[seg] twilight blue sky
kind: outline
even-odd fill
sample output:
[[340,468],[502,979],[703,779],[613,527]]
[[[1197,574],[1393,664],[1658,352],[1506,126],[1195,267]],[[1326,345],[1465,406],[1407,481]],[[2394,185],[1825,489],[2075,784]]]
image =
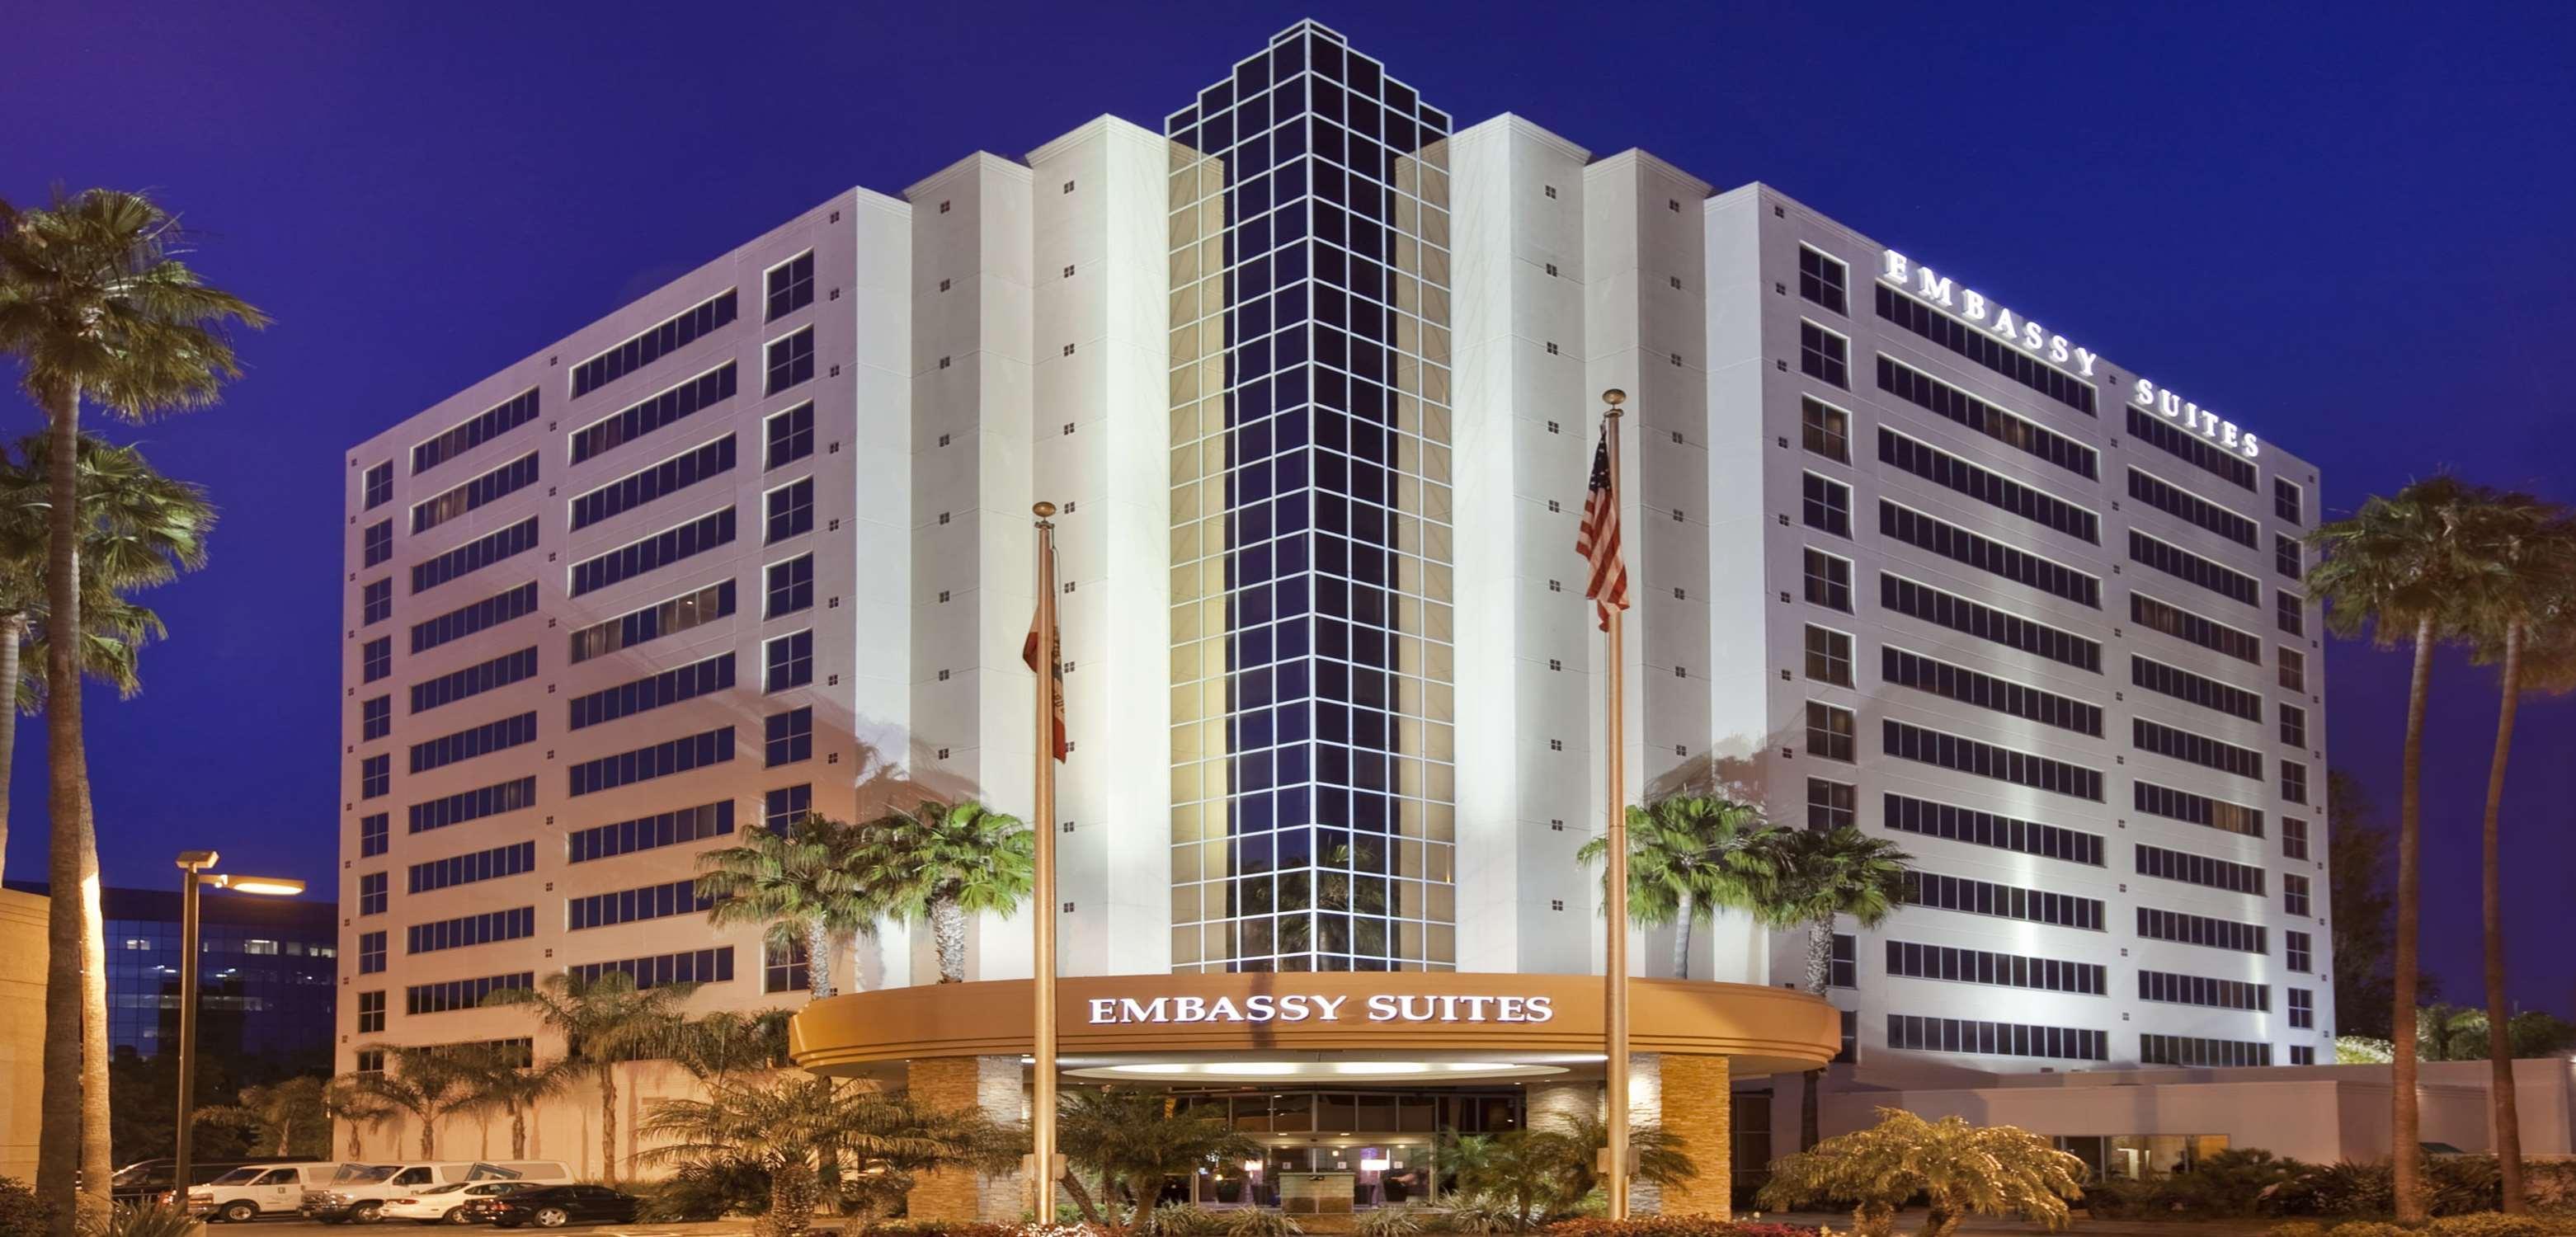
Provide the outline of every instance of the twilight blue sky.
[[[2319,465],[2331,511],[2439,466],[2576,501],[2556,424],[2576,325],[2576,7],[2560,4],[1996,6],[1243,3],[1228,5],[133,4],[23,5],[8,21],[19,48],[0,84],[0,197],[30,202],[54,183],[152,189],[205,233],[198,265],[278,317],[242,347],[252,371],[221,407],[137,430],[164,471],[208,484],[226,512],[208,571],[153,595],[176,635],[148,655],[146,695],[90,711],[105,862],[112,882],[164,882],[176,849],[213,845],[235,866],[329,878],[334,864],[342,449],[850,184],[891,192],[977,148],[1015,156],[1103,111],[1151,124],[1299,15],[1330,23],[1465,123],[1513,110],[1602,154],[1641,146],[1725,188],[1759,178],[2192,395]],[[2528,706],[2511,802],[2515,998],[2567,1012],[2576,988],[2563,899],[2576,863],[2576,704]],[[2427,831],[2427,956],[2456,1000],[2476,992],[2476,820],[2494,711],[2491,678],[2454,659],[2437,676]],[[2330,750],[2393,805],[2404,683],[2399,657],[2339,646],[2328,655]],[[42,873],[42,741],[29,732],[15,764],[10,876]],[[16,393],[0,396],[0,428],[13,435],[38,421]]]

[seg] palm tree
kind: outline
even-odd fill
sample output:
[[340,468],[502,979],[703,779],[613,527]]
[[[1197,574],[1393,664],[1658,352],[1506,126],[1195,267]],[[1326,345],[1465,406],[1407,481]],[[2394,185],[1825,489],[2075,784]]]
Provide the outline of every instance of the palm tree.
[[462,1109],[503,1112],[511,1121],[511,1158],[524,1159],[527,1155],[527,1116],[537,1105],[562,1093],[570,1087],[577,1064],[565,1057],[540,1065],[496,1045],[453,1046],[444,1050],[469,1095]]
[[352,1161],[363,1157],[362,1126],[370,1122],[373,1105],[355,1083],[360,1075],[354,1073],[333,1078],[324,1088],[322,1103],[325,1116],[332,1121],[346,1124],[348,1132],[347,1155]]
[[296,1135],[321,1123],[321,1147],[326,1153],[329,1135],[325,1103],[328,1080],[318,1076],[304,1075],[285,1079],[275,1084],[247,1087],[239,1093],[240,1106],[260,1133],[273,1136],[273,1154],[281,1156],[292,1154]]
[[[1779,831],[1765,841],[1763,864],[1772,874],[1770,890],[1757,910],[1774,927],[1804,926],[1809,934],[1804,986],[1810,994],[1823,999],[1829,987],[1834,931],[1838,916],[1849,916],[1863,930],[1878,927],[1901,903],[1911,856],[1895,844],[1847,826],[1826,830]],[[1820,1137],[1820,1093],[1823,1068],[1807,1070],[1802,1102],[1801,1149],[1814,1146]]]
[[733,1075],[785,1068],[788,1064],[788,1028],[792,1013],[784,1008],[750,1012],[718,1011],[685,1021],[671,1058],[703,1083],[721,1081]]
[[371,1071],[343,1076],[348,1089],[343,1103],[360,1120],[378,1124],[406,1115],[418,1121],[420,1156],[434,1161],[436,1123],[447,1116],[476,1106],[481,1102],[475,1088],[476,1064],[470,1055],[445,1046],[381,1045],[395,1068],[387,1071]]
[[[82,435],[79,451],[83,538],[84,631],[80,652],[88,678],[114,686],[128,699],[140,690],[138,655],[142,644],[165,633],[158,615],[125,596],[203,564],[205,540],[216,518],[200,487],[160,476],[138,450]],[[46,435],[22,437],[14,455],[0,449],[0,688],[14,691],[16,709],[0,710],[0,760],[13,753],[18,712],[39,712],[45,696],[43,676],[24,672],[24,655],[32,653],[40,666],[47,654],[45,578],[51,504]],[[0,848],[5,848],[9,810],[8,789],[0,786]]]
[[[1630,885],[1629,915],[1640,926],[1677,925],[1673,957],[1674,975],[1687,979],[1693,925],[1710,921],[1719,906],[1748,907],[1755,905],[1766,875],[1759,870],[1757,839],[1769,831],[1759,808],[1721,797],[1675,794],[1627,810]],[[1577,860],[1586,865],[1600,864],[1607,858],[1607,837],[1588,839],[1577,851]]]
[[771,1206],[755,1230],[765,1237],[793,1237],[810,1227],[820,1195],[819,1166],[840,1152],[900,1175],[956,1164],[991,1170],[1016,1161],[1015,1137],[975,1110],[936,1111],[835,1078],[776,1071],[723,1079],[711,1085],[705,1099],[656,1099],[649,1106],[639,1132],[669,1141],[638,1154],[641,1162],[707,1164],[747,1160],[765,1170],[771,1183]]
[[57,635],[48,650],[49,885],[58,892],[49,912],[45,1053],[38,1182],[54,1209],[49,1231],[62,1237],[106,1219],[110,1186],[106,965],[79,690],[84,635],[81,516],[76,460],[83,397],[120,419],[138,421],[156,413],[209,405],[239,369],[226,330],[236,324],[263,326],[266,316],[234,294],[206,286],[179,257],[184,249],[176,218],[142,195],[95,189],[67,197],[58,190],[48,208],[21,208],[0,200],[0,351],[19,362],[22,385],[45,415],[53,444],[46,586],[49,621]]
[[590,981],[562,971],[545,976],[538,989],[512,988],[495,991],[485,998],[485,1005],[530,1007],[543,1027],[565,1039],[565,1067],[590,1069],[600,1097],[602,1177],[612,1182],[618,1179],[615,1068],[622,1062],[651,1058],[670,1051],[682,1035],[679,1007],[697,985],[685,982],[640,989],[625,971],[609,971]]
[[845,860],[858,882],[887,915],[927,916],[931,925],[942,983],[964,982],[967,916],[988,911],[1009,917],[1030,895],[1034,872],[1034,839],[1027,826],[1015,817],[992,812],[969,799],[952,806],[925,801],[911,814],[898,814],[856,830]]
[[2495,494],[2471,510],[2462,542],[2490,584],[2467,595],[2468,611],[2462,617],[2480,660],[2500,665],[2500,706],[2482,821],[2482,903],[2486,1013],[2493,1135],[2500,1167],[2503,1211],[2527,1214],[2505,973],[2500,816],[2519,698],[2527,691],[2563,692],[2576,687],[2576,534],[2564,510],[2526,494]]
[[[1688,1153],[1686,1140],[1657,1123],[1632,1123],[1628,1144],[1636,1165],[1634,1177],[1665,1186],[1681,1184],[1697,1175],[1697,1166]],[[1576,1153],[1566,1166],[1566,1194],[1580,1200],[1601,1184],[1597,1167],[1608,1144],[1608,1123],[1598,1113],[1568,1115],[1558,1124]]]
[[1498,1199],[1507,1204],[1515,1231],[1526,1231],[1534,1220],[1544,1220],[1549,1212],[1580,1197],[1571,1187],[1585,1153],[1573,1135],[1555,1130],[1522,1128],[1487,1137],[1469,1162],[1462,1164],[1455,1179],[1462,1194]]
[[2417,1012],[2416,1039],[2419,1060],[2440,1062],[2473,1061],[2488,1056],[2490,1038],[2487,1013],[2481,1008],[2437,1003],[2421,1006]]
[[[1169,1097],[1162,1093],[1087,1087],[1063,1093],[1058,1104],[1061,1147],[1069,1163],[1092,1171],[1101,1183],[1101,1206],[1107,1210],[1104,1225],[1113,1235],[1126,1232],[1131,1225],[1118,1223],[1120,1191],[1126,1192],[1132,1225],[1143,1225],[1152,1213],[1166,1177],[1188,1175],[1211,1162],[1261,1156],[1265,1150],[1258,1142],[1234,1129],[1229,1120],[1209,1109],[1174,1110]],[[1076,1196],[1092,1219],[1103,1220],[1084,1197]]]
[[[2462,551],[2461,527],[2482,494],[2453,477],[2438,475],[2407,485],[2393,497],[2371,496],[2347,519],[2325,523],[2310,533],[2307,542],[2321,553],[2305,580],[2311,596],[2325,601],[2327,627],[2342,637],[2367,633],[2381,648],[2408,641],[2413,651],[2401,777],[2392,1027],[2412,1025],[2419,986],[2421,780],[2424,724],[2436,645],[2455,632],[2462,601],[2485,582]],[[2392,1181],[2397,1219],[2419,1224],[2427,1214],[2421,1183],[2420,1145],[2419,1073],[2415,1038],[2399,1032],[2392,1039]]]
[[1900,1109],[1880,1108],[1878,1125],[1824,1141],[1813,1148],[1772,1161],[1770,1179],[1757,1196],[1765,1208],[1787,1209],[1825,1200],[1853,1203],[1856,1237],[1889,1237],[1897,1209],[1918,1196],[1928,1203],[1919,1237],[1948,1237],[1972,1214],[2016,1214],[2051,1231],[2064,1226],[2070,1213],[2068,1203],[2081,1197],[2082,1162],[2045,1138],[2011,1126],[1979,1127],[1953,1115],[1932,1123]]
[[849,826],[808,813],[777,830],[762,828],[743,831],[736,845],[701,853],[698,893],[717,899],[707,913],[713,926],[755,925],[765,928],[764,944],[782,950],[804,950],[812,999],[833,996],[831,965],[835,938],[872,931],[879,912],[874,899],[843,860],[852,833]]

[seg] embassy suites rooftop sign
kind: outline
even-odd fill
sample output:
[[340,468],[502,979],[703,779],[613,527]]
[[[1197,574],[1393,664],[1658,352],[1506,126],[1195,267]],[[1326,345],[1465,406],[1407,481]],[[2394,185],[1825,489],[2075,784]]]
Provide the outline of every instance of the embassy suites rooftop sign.
[[[1892,249],[1883,250],[1882,281],[1921,300],[1949,310],[1953,316],[2031,354],[2086,378],[2094,377],[2098,353],[2073,345],[2062,335],[2051,333],[2033,318],[2016,316],[2013,311]],[[2142,377],[2135,379],[2130,404],[2142,411],[2150,411],[2250,460],[2260,455],[2258,436]]]
[[1554,1019],[1553,997],[1545,995],[1421,995],[1384,993],[1368,995],[1355,1005],[1351,995],[1255,994],[1238,999],[1228,996],[1101,997],[1087,1000],[1090,1025],[1147,1024],[1355,1022],[1388,1023],[1545,1023]]

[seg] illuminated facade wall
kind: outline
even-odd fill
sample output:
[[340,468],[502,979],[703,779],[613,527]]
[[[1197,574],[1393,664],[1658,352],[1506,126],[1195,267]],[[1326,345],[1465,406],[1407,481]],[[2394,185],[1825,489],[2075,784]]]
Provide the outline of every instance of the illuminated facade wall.
[[1454,590],[1451,539],[1448,118],[1330,31],[1301,23],[1171,117],[1173,365],[1173,967],[1295,970],[1449,969],[1455,965]]

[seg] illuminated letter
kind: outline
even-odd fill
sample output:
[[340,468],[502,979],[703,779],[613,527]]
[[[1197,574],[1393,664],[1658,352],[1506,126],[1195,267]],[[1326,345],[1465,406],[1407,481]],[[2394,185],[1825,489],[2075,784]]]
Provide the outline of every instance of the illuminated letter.
[[1552,1020],[1552,996],[1534,996],[1527,999],[1527,1006],[1530,1022],[1546,1022]]
[[1440,1005],[1440,1015],[1438,1020],[1444,1022],[1453,1022],[1458,1020],[1456,1009],[1458,998],[1454,996],[1442,996],[1438,998]]
[[1089,1001],[1090,1013],[1089,1021],[1093,1024],[1112,1023],[1116,1022],[1119,1002],[1114,998],[1096,998]]
[[1318,996],[1310,998],[1316,1008],[1319,1020],[1333,1021],[1338,1019],[1338,1008],[1348,1000],[1347,996],[1325,997]]
[[1242,1014],[1229,997],[1220,996],[1210,1005],[1208,1021],[1228,1021],[1239,1022],[1244,1021]]
[[1918,268],[1918,293],[1925,298],[1946,306],[1952,304],[1953,282],[1947,278],[1936,277],[1931,267]]
[[1120,1022],[1160,1023],[1167,1021],[1165,998],[1156,998],[1148,1006],[1133,999],[1124,999],[1121,1004]]
[[1382,1022],[1398,1020],[1400,1016],[1396,997],[1389,994],[1376,994],[1369,997],[1367,1003],[1370,1022]]
[[1964,295],[1965,302],[1964,315],[1972,321],[1981,321],[1986,317],[1987,303],[1982,295],[1972,290],[1965,290]]
[[1254,995],[1246,998],[1244,1006],[1248,1021],[1269,1022],[1276,1018],[1276,999],[1268,995]]
[[2169,390],[2158,391],[2157,412],[2170,419],[2181,417],[2185,403]]
[[2249,432],[2242,435],[2240,446],[2242,454],[2248,458],[2254,458],[2260,454],[2259,443],[2256,435]]
[[2089,377],[2093,375],[2093,366],[2097,355],[2089,350],[2079,347],[2073,349],[2079,363],[2080,373],[2084,376]]
[[2062,364],[2069,359],[2069,344],[2063,335],[2052,335],[2049,340],[2049,358],[2052,362]]
[[1413,996],[1409,995],[1402,998],[1402,1019],[1406,1021],[1421,1022],[1432,1020],[1437,1011],[1437,998],[1426,996]]
[[1471,996],[1462,999],[1467,1008],[1467,1021],[1486,1021],[1485,1008],[1497,998],[1489,996]]
[[2155,402],[2155,388],[2152,382],[2143,378],[2136,379],[2131,401],[2141,407],[2152,408]]
[[2025,320],[2022,343],[2024,347],[2034,351],[2044,347],[2045,337],[2042,327],[2034,321]]
[[2239,440],[2239,429],[2232,421],[2221,421],[2220,426],[2220,438],[2223,445],[2236,446]]
[[2016,334],[2016,324],[2010,309],[1998,308],[1992,329],[1997,333],[2009,339]]
[[1278,1019],[1282,1021],[1295,1022],[1307,1020],[1311,1015],[1308,1005],[1308,997],[1293,994],[1277,997]]
[[1884,254],[1884,269],[1882,278],[1902,286],[1908,282],[1908,260],[1904,254],[1888,249]]
[[1173,999],[1173,1020],[1182,1023],[1191,1023],[1206,1020],[1206,1003],[1204,998],[1193,996],[1180,996]]
[[1498,998],[1499,1004],[1496,1020],[1502,1022],[1519,1022],[1525,1020],[1523,1008],[1525,1004],[1525,998],[1508,996]]

